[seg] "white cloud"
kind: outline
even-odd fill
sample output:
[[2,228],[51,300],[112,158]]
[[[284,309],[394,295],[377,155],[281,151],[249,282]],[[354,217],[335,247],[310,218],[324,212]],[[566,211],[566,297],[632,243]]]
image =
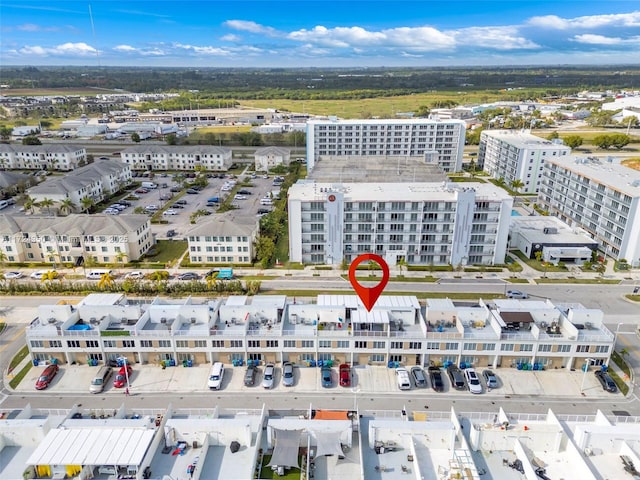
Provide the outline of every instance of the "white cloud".
[[581,29],[617,26],[622,27],[636,27],[640,26],[640,11],[626,13],[603,15],[584,16],[572,18],[563,18],[553,15],[532,17],[526,22],[530,25],[543,28],[562,30],[573,29]]
[[471,27],[455,31],[454,35],[458,45],[462,45],[501,50],[532,49],[541,48],[537,44],[520,35],[517,28],[508,26],[504,27],[489,27]]
[[177,48],[186,50],[198,54],[216,56],[228,56],[230,53],[230,51],[226,49],[212,46],[198,46],[186,44],[178,44],[173,45]]
[[237,30],[245,31],[257,34],[261,34],[269,36],[278,36],[280,35],[277,30],[271,27],[265,26],[252,21],[236,20],[229,20],[224,23],[227,27]]
[[228,42],[238,42],[242,40],[242,37],[238,35],[232,34],[228,34],[221,37],[220,36],[220,40]]
[[30,46],[26,46],[20,49],[19,52],[24,55],[45,56],[72,56],[83,57],[97,54],[99,51],[83,42],[75,43],[68,42],[54,47]]
[[601,35],[591,34],[584,34],[580,35],[575,35],[572,39],[573,41],[584,44],[597,45],[609,45],[607,46],[619,45],[640,44],[640,36],[631,37],[627,39],[625,39],[618,37],[609,37]]
[[129,45],[120,45],[113,47],[113,51],[114,50],[122,52],[135,52],[138,50],[137,49]]

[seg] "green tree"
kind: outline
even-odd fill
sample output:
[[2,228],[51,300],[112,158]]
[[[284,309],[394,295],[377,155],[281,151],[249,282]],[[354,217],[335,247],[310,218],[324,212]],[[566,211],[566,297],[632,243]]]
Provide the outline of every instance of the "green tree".
[[480,143],[481,134],[483,129],[479,126],[478,128],[467,130],[465,136],[465,143],[468,145],[479,145]]
[[559,133],[556,131],[554,131],[547,135],[546,139],[550,141],[554,140],[559,138]]
[[144,207],[140,206],[138,206],[134,208],[133,213],[136,214],[145,214],[145,212]]
[[572,149],[574,149],[580,147],[583,143],[583,138],[579,135],[569,135],[563,138],[563,140],[564,144]]
[[516,195],[514,195],[514,206],[517,200],[517,194],[521,188],[525,186],[525,184],[519,179],[515,179],[510,182],[510,186],[513,191],[514,191]]
[[22,145],[42,145],[42,143],[39,138],[34,135],[28,135],[22,138]]
[[289,132],[286,137],[286,141],[287,145],[297,147],[302,147],[306,146],[306,136],[305,132],[297,131]]
[[65,198],[65,199],[59,202],[59,208],[60,212],[67,214],[67,215],[75,210],[76,207],[72,200],[68,198]]
[[140,143],[141,139],[138,133],[137,132],[133,132],[131,135],[131,140],[136,143]]
[[81,199],[81,203],[82,211],[86,212],[90,212],[90,211],[93,207],[95,204],[93,198],[86,196]]
[[625,134],[619,133],[610,134],[611,140],[611,146],[614,148],[619,150],[629,144],[631,140],[629,136]]
[[10,139],[12,134],[13,129],[10,127],[3,125],[1,126],[0,127],[0,138],[2,141],[6,141]]
[[177,138],[176,134],[172,133],[167,135],[166,134],[165,141],[167,144],[168,145],[176,145],[177,143]]
[[24,207],[25,211],[28,211],[33,214],[34,212],[34,207],[37,206],[37,203],[32,197],[28,196],[25,199],[24,203]]
[[408,267],[408,263],[404,257],[403,257],[399,259],[396,264],[400,271],[400,274],[402,277],[403,273],[403,269],[405,269],[405,271]]
[[107,272],[106,272],[102,274],[98,283],[98,288],[102,289],[106,289],[111,287],[114,283],[114,278],[111,273]]
[[420,105],[414,112],[415,116],[418,117],[428,117],[431,111],[431,110],[428,106],[424,105]]
[[276,250],[275,243],[271,237],[261,235],[258,239],[256,243],[256,253],[257,259],[260,263],[263,268],[267,268],[272,265]]
[[46,208],[48,215],[49,213],[50,216],[51,212],[50,208],[54,205],[54,201],[53,200],[48,198],[44,198],[38,204],[41,209]]

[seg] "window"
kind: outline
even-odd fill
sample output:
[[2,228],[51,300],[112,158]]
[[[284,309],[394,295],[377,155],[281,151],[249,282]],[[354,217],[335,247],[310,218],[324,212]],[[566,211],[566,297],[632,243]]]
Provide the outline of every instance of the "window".
[[585,353],[589,352],[589,345],[578,345],[576,351],[578,353]]
[[375,363],[380,363],[385,361],[385,357],[384,354],[374,354],[369,356],[370,362]]
[[87,340],[86,343],[86,347],[89,348],[98,348],[99,346],[99,344],[97,340]]
[[115,346],[115,341],[113,340],[104,340],[103,343],[104,347],[107,348],[114,348]]
[[464,343],[463,348],[463,350],[476,350],[477,348],[477,344],[475,343]]
[[177,340],[176,343],[176,347],[179,348],[188,348],[188,341],[184,340]]
[[409,342],[409,349],[421,349],[422,347],[422,343],[420,342]]
[[595,353],[608,353],[609,349],[609,346],[605,345],[598,345],[597,347],[596,345]]
[[284,340],[283,342],[284,348],[295,348],[295,340]]
[[347,340],[341,340],[337,342],[337,348],[343,348],[341,349],[349,348],[349,341]]
[[260,346],[260,341],[258,340],[249,340],[248,343],[248,347],[251,348],[259,348]]
[[160,348],[170,348],[171,346],[171,341],[169,340],[159,340],[158,343]]
[[331,348],[331,341],[329,340],[320,340],[319,343],[319,348]]
[[[59,340],[50,340],[49,343],[50,348],[62,348],[62,342]],[[79,342],[76,341],[78,344],[79,347]]]
[[520,351],[529,351],[527,352],[533,351],[533,344],[521,344],[520,347]]
[[538,351],[541,352],[550,352],[552,348],[552,345],[550,344],[540,344],[538,348]]
[[243,346],[243,341],[241,340],[231,340],[230,343],[230,347],[233,348],[242,348]]
[[483,343],[482,346],[482,350],[488,351],[492,351],[495,350],[496,346],[496,344],[494,343]]
[[391,344],[391,348],[394,349],[402,349],[403,347],[403,342],[392,341]]
[[[71,341],[67,341],[67,346],[70,348],[79,348],[80,346],[80,342],[77,340],[69,340]],[[50,341],[50,346],[53,342],[55,341]]]
[[560,352],[566,353],[571,351],[571,345],[565,344],[561,345],[558,345],[558,347],[557,351]]
[[135,343],[134,340],[123,340],[123,348],[133,348],[135,347]]
[[456,342],[449,342],[445,343],[445,350],[457,350],[459,344]]
[[356,341],[355,344],[355,348],[362,349],[367,348],[367,342],[365,341]]
[[385,343],[387,342],[381,341],[374,341],[373,344],[373,348],[376,349],[384,349],[385,347]]
[[267,340],[266,345],[266,347],[271,348],[277,348],[279,343],[278,340]]
[[428,349],[426,350],[438,350],[440,346],[441,345],[437,342],[427,342],[426,348]]
[[43,341],[41,340],[31,340],[30,343],[32,348],[43,348]]
[[501,344],[501,346],[500,350],[503,351],[513,351],[514,349],[514,344]]
[[194,347],[199,348],[206,348],[206,340],[195,340],[194,343]]
[[313,348],[314,346],[314,341],[312,340],[303,340],[301,343],[301,347],[304,348]]

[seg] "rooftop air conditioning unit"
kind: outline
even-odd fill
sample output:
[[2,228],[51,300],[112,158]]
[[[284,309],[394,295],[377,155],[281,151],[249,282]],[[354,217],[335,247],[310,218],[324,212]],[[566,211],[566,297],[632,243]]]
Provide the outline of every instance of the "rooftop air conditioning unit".
[[97,321],[96,317],[91,317],[90,319],[90,323],[95,324]]
[[127,317],[122,317],[121,320],[121,324],[127,324],[128,320]]
[[196,323],[196,319],[195,317],[191,317],[190,322],[191,320],[191,324],[195,324]]
[[56,318],[52,317],[50,318],[48,318],[48,323],[52,323],[50,324],[56,323]]
[[165,324],[167,323],[167,319],[166,317],[162,317],[160,320],[160,323]]

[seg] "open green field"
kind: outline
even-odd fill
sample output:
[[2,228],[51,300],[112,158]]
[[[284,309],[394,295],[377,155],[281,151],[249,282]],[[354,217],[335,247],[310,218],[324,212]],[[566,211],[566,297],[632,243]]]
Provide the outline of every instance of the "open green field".
[[73,95],[81,95],[94,96],[98,94],[119,93],[123,92],[120,90],[116,90],[99,88],[83,87],[85,88],[79,87],[75,88],[40,88],[2,89],[2,95],[7,96],[32,96]]
[[253,128],[249,125],[221,125],[219,126],[198,127],[196,131],[200,134],[213,133],[242,133],[249,132]]

